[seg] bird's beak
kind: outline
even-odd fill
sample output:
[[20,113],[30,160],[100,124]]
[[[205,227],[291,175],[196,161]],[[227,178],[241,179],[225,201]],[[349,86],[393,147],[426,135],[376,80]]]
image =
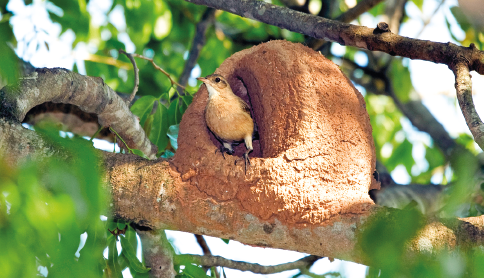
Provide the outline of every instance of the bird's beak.
[[208,79],[201,77],[197,78],[196,79],[201,81],[205,83],[208,82]]

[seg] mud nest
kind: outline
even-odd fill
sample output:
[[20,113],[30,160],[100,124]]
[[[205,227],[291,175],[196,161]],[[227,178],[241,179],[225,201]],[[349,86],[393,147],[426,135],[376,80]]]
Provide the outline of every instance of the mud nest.
[[305,46],[285,41],[272,41],[236,53],[226,60],[216,71],[228,80],[236,94],[243,98],[251,107],[252,116],[258,128],[259,140],[254,140],[254,150],[251,154],[251,166],[245,174],[243,161],[235,164],[245,150],[244,144],[237,145],[235,156],[226,155],[226,159],[214,151],[221,146],[208,129],[204,117],[204,111],[208,98],[208,93],[204,85],[197,92],[192,103],[185,113],[180,124],[179,147],[172,163],[184,180],[216,202],[237,201],[242,209],[264,220],[276,219],[288,224],[306,224],[327,223],[343,215],[365,213],[373,204],[368,195],[368,190],[376,186],[372,174],[375,168],[375,153],[370,123],[363,97],[335,64],[320,54]]

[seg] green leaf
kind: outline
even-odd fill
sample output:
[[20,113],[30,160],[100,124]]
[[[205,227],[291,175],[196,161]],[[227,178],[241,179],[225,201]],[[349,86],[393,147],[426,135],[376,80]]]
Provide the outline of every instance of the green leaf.
[[8,21],[0,22],[0,51],[1,55],[0,70],[0,90],[4,85],[11,84],[15,84],[19,77],[19,60],[16,55],[14,51],[7,45],[7,42],[15,42],[15,38],[12,31]]
[[222,241],[223,241],[227,244],[231,241],[228,239],[223,239],[222,237]]
[[171,102],[169,108],[168,107],[169,126],[175,125],[179,123],[181,119],[181,113],[179,107],[179,102],[180,102],[179,98],[177,98]]
[[107,239],[108,245],[108,268],[109,268],[112,275],[111,277],[115,277],[122,278],[122,270],[119,264],[118,259],[118,252],[116,244],[117,243],[116,239],[113,235],[109,235]]
[[411,173],[411,169],[415,162],[413,158],[412,153],[413,146],[406,138],[402,143],[395,147],[392,154],[386,162],[385,164],[388,168],[390,171],[390,169],[394,169],[397,165],[402,164],[404,165],[406,169],[409,174]]
[[192,96],[188,94],[181,97],[183,101],[180,106],[180,112],[182,116],[186,110],[190,104],[191,104],[193,100],[193,96]]
[[173,125],[169,127],[167,134],[169,139],[170,139],[170,143],[172,147],[173,147],[176,151],[178,147],[177,142],[178,135],[179,131],[179,125],[177,124],[178,125]]
[[450,8],[450,9],[453,15],[463,31],[466,32],[467,32],[468,29],[471,28],[471,24],[469,22],[467,18],[460,8],[461,7],[455,6],[454,6]]
[[413,88],[409,70],[402,63],[402,59],[394,59],[391,65],[390,72],[393,88],[397,96],[401,101],[405,103],[410,100],[410,93]]
[[123,230],[125,229],[127,225],[126,222],[122,221],[123,220],[118,220],[117,222],[117,226],[118,230]]
[[148,157],[141,151],[137,149],[131,149],[131,151],[132,153],[137,155],[143,158],[148,159]]
[[107,222],[108,227],[107,227],[109,231],[114,231],[117,227],[117,223],[116,221],[108,220],[108,224]]
[[205,271],[202,267],[191,264],[187,264],[186,266],[185,264],[185,268],[183,271],[184,274],[189,275],[189,277],[193,277],[200,278],[205,277],[209,277],[211,276],[207,276]]
[[435,168],[444,164],[445,160],[443,155],[440,149],[439,149],[434,146],[435,147],[427,147],[425,157],[427,161],[429,164],[429,170],[431,170]]
[[130,110],[132,113],[140,118],[140,125],[143,126],[146,120],[152,111],[154,102],[157,100],[154,96],[148,95],[144,96],[139,99],[131,106]]
[[168,144],[168,139],[167,135],[169,118],[168,115],[168,111],[164,105],[160,104],[155,112],[152,126],[149,137],[150,141],[158,147],[158,151],[162,153]]
[[136,253],[133,247],[125,237],[121,236],[120,237],[121,245],[123,249],[124,254],[129,261],[130,263],[130,267],[135,271],[139,273],[145,273],[147,272],[151,269],[146,267],[139,261],[140,260],[136,257]]

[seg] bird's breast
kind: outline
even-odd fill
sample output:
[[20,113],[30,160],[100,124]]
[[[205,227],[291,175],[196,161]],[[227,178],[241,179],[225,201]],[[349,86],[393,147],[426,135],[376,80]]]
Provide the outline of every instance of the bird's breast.
[[252,119],[248,113],[244,111],[237,101],[228,101],[223,99],[211,98],[208,103],[205,112],[205,117],[207,125],[209,128],[216,136],[225,141],[241,141],[248,135],[252,135],[254,128],[254,124]]

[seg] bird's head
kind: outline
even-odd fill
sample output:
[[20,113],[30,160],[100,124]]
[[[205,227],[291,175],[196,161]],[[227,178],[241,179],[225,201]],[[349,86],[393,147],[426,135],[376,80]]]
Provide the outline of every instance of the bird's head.
[[203,78],[204,77],[196,78],[206,84],[209,93],[209,97],[215,96],[216,95],[233,94],[232,90],[229,84],[224,77],[218,74],[213,74],[207,76]]

